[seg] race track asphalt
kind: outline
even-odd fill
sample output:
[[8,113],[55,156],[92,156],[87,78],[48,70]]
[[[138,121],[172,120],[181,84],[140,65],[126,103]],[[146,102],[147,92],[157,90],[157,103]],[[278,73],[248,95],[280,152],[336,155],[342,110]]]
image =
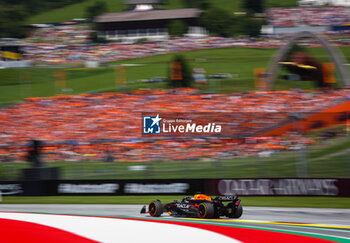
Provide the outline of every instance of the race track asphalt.
[[[199,222],[202,223],[208,222],[225,225],[251,227],[263,229],[282,230],[307,233],[330,236],[339,237],[350,242],[350,209],[293,208],[271,207],[243,207],[244,212],[241,218],[237,219],[230,219],[226,218],[210,220],[192,219],[174,218],[164,213],[159,219],[169,219],[183,221]],[[151,219],[148,215],[140,214],[141,205],[78,205],[76,204],[72,205],[62,204],[58,205],[54,204],[0,204],[0,211],[7,212],[11,211],[22,212],[62,214],[83,215],[88,215],[109,217],[146,218]]]

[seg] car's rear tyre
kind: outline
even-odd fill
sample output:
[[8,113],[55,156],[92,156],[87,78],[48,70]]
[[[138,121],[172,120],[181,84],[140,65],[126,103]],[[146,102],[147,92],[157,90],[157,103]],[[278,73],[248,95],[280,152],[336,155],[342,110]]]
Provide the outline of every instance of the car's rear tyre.
[[199,204],[198,209],[198,216],[201,218],[213,218],[215,214],[214,204],[213,206],[213,204],[204,202],[204,203]]
[[158,200],[154,201],[152,201],[149,205],[148,209],[150,216],[154,217],[158,217],[162,215],[163,211],[163,207],[162,203]]
[[230,218],[240,218],[243,212],[243,209],[241,204],[240,204],[236,207],[231,207],[227,210],[229,210],[229,212],[227,216]]

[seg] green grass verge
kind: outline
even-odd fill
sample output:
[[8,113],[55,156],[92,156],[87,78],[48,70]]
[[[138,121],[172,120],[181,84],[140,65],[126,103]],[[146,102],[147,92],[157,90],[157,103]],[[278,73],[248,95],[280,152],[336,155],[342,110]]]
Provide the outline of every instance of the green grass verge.
[[[175,199],[179,200],[184,196],[170,196],[158,195],[156,196],[63,196],[31,197],[9,196],[4,196],[1,204],[148,204],[153,200],[158,199],[165,203],[170,202]],[[350,198],[326,197],[239,197],[242,201],[242,205],[247,206],[281,207],[295,207],[330,208],[350,208]]]

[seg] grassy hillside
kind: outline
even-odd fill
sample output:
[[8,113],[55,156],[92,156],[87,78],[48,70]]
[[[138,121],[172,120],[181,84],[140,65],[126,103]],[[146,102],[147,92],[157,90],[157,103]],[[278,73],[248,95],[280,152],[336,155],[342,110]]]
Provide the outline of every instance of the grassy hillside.
[[[189,61],[191,67],[198,67],[205,68],[208,75],[218,73],[229,73],[234,76],[229,79],[211,79],[207,85],[200,87],[203,91],[208,90],[218,92],[237,92],[251,90],[255,89],[254,84],[253,69],[258,68],[267,67],[269,61],[275,53],[277,49],[271,48],[260,49],[250,48],[223,48],[221,49],[214,49],[200,50],[185,52],[183,54]],[[66,94],[75,94],[94,91],[120,91],[131,90],[141,88],[161,88],[167,85],[163,83],[159,84],[147,83],[140,81],[154,77],[166,77],[168,73],[169,64],[174,54],[165,54],[144,58],[127,60],[115,62],[114,64],[143,64],[140,66],[126,67],[127,85],[116,85],[115,78],[115,72],[113,67],[93,69],[63,69],[67,71]],[[4,69],[0,70],[0,104],[17,102],[26,97],[41,96],[51,96],[57,93],[63,93],[60,89],[55,89],[54,75],[57,69]],[[274,87],[276,89],[284,89],[295,88],[312,89],[314,86],[312,82],[299,82],[283,80],[279,80]],[[323,62],[329,62],[326,53],[320,48],[309,48],[308,51],[319,60]],[[346,57],[350,57],[350,47],[343,47],[341,49]]]
[[[43,23],[60,22],[69,21],[75,18],[85,18],[85,9],[89,6],[93,4],[96,0],[85,0],[83,2],[66,6],[61,8],[55,9],[45,12],[40,13],[29,18],[26,22],[28,24],[39,23]],[[108,8],[110,12],[116,12],[124,10],[123,0],[104,0],[107,4]]]
[[[257,67],[266,67],[269,60],[277,49],[229,48],[217,49],[199,50],[183,53],[189,60],[191,66],[206,68],[207,74],[224,73],[230,73],[234,76],[231,79],[211,80],[209,85],[200,87],[205,90],[211,90],[219,92],[233,92],[250,90],[254,89],[253,69]],[[115,62],[115,64],[142,64],[142,66],[126,67],[127,83],[126,87],[120,85],[116,86],[115,79],[115,72],[113,67],[108,68],[88,69],[64,69],[67,73],[67,77],[66,88],[71,90],[67,94],[75,94],[92,91],[119,91],[136,89],[141,88],[156,88],[165,87],[165,84],[154,84],[144,83],[140,81],[154,77],[166,77],[168,73],[169,64],[174,54],[166,54],[145,58],[128,60]],[[50,96],[63,91],[55,89],[54,75],[57,69],[37,69],[6,69],[0,70],[0,103],[18,101],[26,97],[35,96]],[[290,87],[301,88],[312,88],[312,84],[308,82],[297,82],[291,83],[286,81],[276,85],[276,88],[282,89],[286,89]]]
[[[95,0],[86,0],[81,3],[70,5],[62,8],[56,9],[38,14],[31,17],[25,22],[28,24],[37,23],[60,22],[69,21],[75,18],[81,18],[85,17],[85,11],[86,7],[92,5]],[[213,6],[223,8],[232,11],[241,11],[242,1],[244,0],[211,0]],[[108,7],[108,12],[116,12],[125,10],[124,0],[104,0]],[[266,7],[297,6],[297,0],[287,0],[283,1],[275,0],[266,0]],[[176,8],[180,8],[184,7],[182,0],[167,0],[168,4],[163,6],[164,8],[171,9]]]

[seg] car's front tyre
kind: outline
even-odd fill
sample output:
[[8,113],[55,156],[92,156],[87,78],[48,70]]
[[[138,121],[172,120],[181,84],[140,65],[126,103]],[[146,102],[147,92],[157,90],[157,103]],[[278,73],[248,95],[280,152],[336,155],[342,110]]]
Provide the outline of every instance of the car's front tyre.
[[148,209],[150,216],[154,217],[158,217],[162,215],[163,211],[163,206],[161,202],[162,201],[157,200],[156,201],[152,201],[149,205]]

